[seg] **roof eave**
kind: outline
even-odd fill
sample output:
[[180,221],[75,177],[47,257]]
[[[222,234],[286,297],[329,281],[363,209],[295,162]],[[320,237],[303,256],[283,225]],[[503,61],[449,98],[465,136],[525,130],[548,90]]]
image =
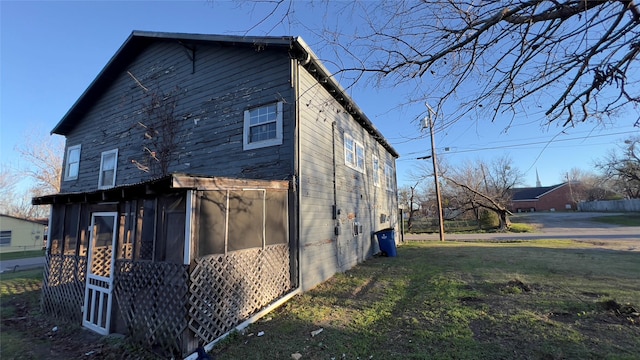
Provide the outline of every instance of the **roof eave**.
[[299,37],[293,38],[295,44],[308,55],[311,62],[319,73],[319,77],[326,80],[327,82],[319,81],[324,87],[335,90],[333,97],[340,102],[343,107],[372,135],[397,159],[400,154],[389,144],[381,133],[372,122],[349,95],[346,91],[323,64],[318,57],[306,43],[303,39]]
[[102,86],[105,86],[110,80],[107,75],[114,70],[114,67],[119,63],[123,61],[123,55],[127,54],[126,50],[130,47],[134,37],[134,32],[129,35],[127,39],[120,47],[94,79],[76,101],[62,118],[51,131],[52,134],[66,135],[70,129],[74,118],[84,112],[87,105],[86,103],[92,95],[102,91]]

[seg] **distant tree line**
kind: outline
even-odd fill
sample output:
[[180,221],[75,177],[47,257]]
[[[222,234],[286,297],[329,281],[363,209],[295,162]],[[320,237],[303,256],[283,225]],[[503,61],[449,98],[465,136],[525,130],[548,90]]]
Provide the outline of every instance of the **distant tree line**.
[[[439,164],[441,175],[439,180],[442,188],[442,203],[445,220],[474,220],[481,227],[485,219],[492,216],[496,218],[500,229],[509,227],[509,219],[513,190],[524,186],[523,174],[511,158],[503,156],[490,161],[481,160],[469,161],[456,166],[450,166],[443,163]],[[617,149],[612,149],[606,156],[596,161],[593,172],[573,168],[564,174],[559,174],[559,183],[568,182],[572,184],[570,195],[572,202],[640,198],[640,136],[631,136],[624,140]],[[399,188],[399,201],[407,211],[409,232],[416,218],[437,218],[436,197],[433,190],[433,172],[429,166],[422,166],[414,172],[415,185]]]

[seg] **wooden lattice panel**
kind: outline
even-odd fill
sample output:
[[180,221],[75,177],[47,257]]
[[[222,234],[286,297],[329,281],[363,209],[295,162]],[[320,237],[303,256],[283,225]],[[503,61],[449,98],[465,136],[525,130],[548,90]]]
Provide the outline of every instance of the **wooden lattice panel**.
[[143,238],[141,242],[139,252],[139,256],[138,254],[139,259],[150,260],[154,259],[153,258],[153,242],[151,241],[147,241]]
[[121,247],[120,257],[124,259],[133,259],[133,251],[134,249],[133,244],[129,243],[124,243],[126,244],[122,244]]
[[210,342],[227,332],[284,294],[291,289],[289,261],[289,249],[286,244],[269,246],[264,249],[250,249],[228,253],[227,255],[211,255],[196,259],[194,267],[190,275],[191,282],[189,292],[189,329],[195,333],[195,337],[205,342]]
[[91,274],[106,277],[110,277],[111,268],[112,246],[104,246],[102,247],[97,247],[92,250]]
[[84,257],[69,255],[47,255],[44,270],[44,282],[42,292],[41,304],[43,313],[53,316],[59,319],[80,322],[82,319],[82,313],[81,309],[83,304],[86,276],[87,259]]
[[264,303],[267,304],[278,298],[290,290],[292,285],[291,281],[289,255],[290,257],[289,247],[286,245],[270,246],[265,251],[265,255],[260,257],[260,270],[258,274],[262,298],[268,302]]
[[131,338],[144,346],[155,349],[166,358],[184,355],[181,346],[183,333],[186,329],[188,280],[188,267],[183,265],[160,262],[125,260],[121,259],[116,261],[114,296]]

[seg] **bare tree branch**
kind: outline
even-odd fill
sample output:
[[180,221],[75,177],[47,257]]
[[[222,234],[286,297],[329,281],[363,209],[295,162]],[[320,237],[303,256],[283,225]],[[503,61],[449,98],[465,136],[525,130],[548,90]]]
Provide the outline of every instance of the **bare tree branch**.
[[596,163],[596,167],[602,171],[605,177],[615,182],[616,188],[628,198],[640,198],[640,136],[631,136],[625,140],[623,145],[621,145],[620,152],[612,151],[604,158],[600,160]]
[[[412,100],[423,102],[427,99],[451,110],[450,119],[474,118],[495,120],[507,117],[516,122],[525,115],[539,117],[544,124],[558,122],[564,126],[589,121],[600,121],[605,117],[629,118],[635,126],[640,124],[640,6],[633,0],[602,0],[510,1],[492,0],[477,2],[446,0],[423,1],[417,0],[381,1],[375,3],[354,1],[348,7],[331,2],[320,2],[332,17],[323,32],[317,32],[326,46],[333,47],[342,62],[334,72],[353,75],[354,81],[376,78],[376,85],[394,87],[399,84],[418,81],[424,94]],[[264,17],[278,23],[295,18],[295,7],[309,4],[280,0],[273,3],[273,10],[285,12]],[[366,28],[346,20],[355,16],[366,22]]]
[[44,134],[38,131],[33,131],[25,136],[23,144],[16,147],[16,151],[20,154],[25,163],[18,171],[22,176],[33,180],[34,184],[31,190],[33,196],[58,193],[60,190],[60,185],[62,170],[62,158],[64,150],[64,145],[60,139],[54,139],[52,136]]
[[507,157],[499,157],[489,163],[479,160],[472,162],[468,162],[450,170],[442,176],[447,182],[454,185],[450,190],[449,197],[454,198],[460,209],[471,209],[484,208],[496,213],[500,220],[501,229],[508,227],[509,223],[508,217],[511,213],[509,207],[511,200],[512,189],[521,184],[523,176],[521,172],[513,166],[511,159]]

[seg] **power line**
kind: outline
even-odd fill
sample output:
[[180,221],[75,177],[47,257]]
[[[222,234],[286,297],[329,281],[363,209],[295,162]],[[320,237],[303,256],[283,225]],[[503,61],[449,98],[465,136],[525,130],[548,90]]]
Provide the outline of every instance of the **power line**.
[[[581,140],[594,138],[598,137],[615,136],[615,135],[630,134],[627,132],[617,132],[619,133],[614,133],[595,135],[590,135],[586,136],[562,139],[549,140],[534,142],[506,145],[488,147],[480,148],[472,148],[461,150],[450,151],[446,151],[447,154],[455,154],[489,150],[521,148],[524,146],[537,145],[544,144],[548,146],[554,144],[558,142],[563,142]],[[413,152],[405,154],[405,156],[415,155],[424,153],[420,151],[421,152]],[[583,146],[593,146],[593,144],[586,144]],[[519,141],[517,140],[506,140],[509,141]],[[401,158],[398,160],[406,160]],[[405,159],[408,160],[415,160],[413,159]]]

